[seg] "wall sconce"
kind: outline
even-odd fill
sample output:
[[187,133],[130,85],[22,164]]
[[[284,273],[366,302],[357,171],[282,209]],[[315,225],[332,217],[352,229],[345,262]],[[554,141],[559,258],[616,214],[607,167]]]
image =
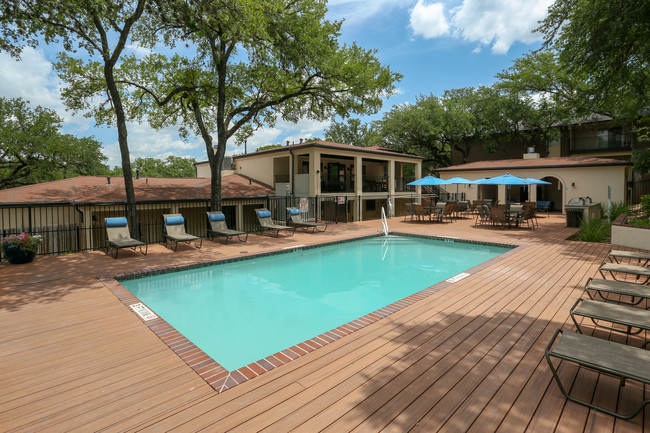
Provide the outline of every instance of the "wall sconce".
[[575,188],[575,182],[572,182],[571,185],[571,187]]
[[320,174],[320,170],[317,170],[316,173],[319,174]]

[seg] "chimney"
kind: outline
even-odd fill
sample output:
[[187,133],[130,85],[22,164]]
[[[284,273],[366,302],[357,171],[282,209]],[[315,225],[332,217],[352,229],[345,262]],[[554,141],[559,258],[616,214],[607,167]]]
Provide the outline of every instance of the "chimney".
[[107,185],[110,185],[111,183],[111,176],[107,176]]
[[300,138],[299,141],[300,144],[304,143],[303,142],[303,138]]
[[290,141],[288,139],[286,142],[286,146],[289,146],[290,145]]

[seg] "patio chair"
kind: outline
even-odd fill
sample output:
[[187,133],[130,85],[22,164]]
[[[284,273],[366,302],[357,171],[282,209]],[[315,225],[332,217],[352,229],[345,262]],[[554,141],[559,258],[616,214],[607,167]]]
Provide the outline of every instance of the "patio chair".
[[457,203],[455,202],[447,202],[444,208],[440,217],[440,221],[443,221],[445,217],[446,218],[450,221],[448,222],[453,222],[453,216],[454,214],[457,210]]
[[[527,207],[522,206],[521,213],[515,220],[517,226],[521,226],[525,224],[530,228],[534,229],[536,225],[534,218],[535,208]],[[512,210],[517,210],[516,208]]]
[[[595,299],[595,295],[606,301],[613,301],[623,305],[638,306],[646,299],[646,309],[650,309],[650,286],[632,282],[606,280],[602,279],[595,279],[590,277],[585,286],[585,291],[591,299]],[[610,299],[609,296],[604,296],[604,294],[612,294],[617,295],[615,300]],[[626,299],[621,298],[621,295],[626,297]],[[625,300],[630,297],[630,301]]]
[[415,213],[412,203],[406,203],[405,206],[406,211],[404,217],[404,222],[409,216],[411,221],[413,220]]
[[[115,254],[110,256],[117,260],[118,250],[124,248],[131,248],[134,252],[138,247],[141,254],[146,255],[148,251],[148,245],[141,241],[132,238],[129,230],[127,218],[121,217],[114,217],[110,218],[105,218],[105,225],[107,234],[106,245],[106,253],[107,255],[113,247]],[[145,247],[143,252],[143,246]]]
[[650,253],[619,250],[615,250],[611,249],[608,253],[607,258],[613,263],[620,263],[620,258],[623,258],[633,260],[637,260],[639,266],[647,266],[650,261]]
[[[558,329],[555,333],[545,350],[545,356],[554,378],[564,396],[571,401],[622,419],[630,419],[634,417],[649,403],[650,399],[644,400],[626,413],[615,412],[591,402],[571,395],[564,386],[557,372],[557,368],[550,359],[554,358],[563,361],[573,363],[590,370],[619,378],[622,387],[626,380],[634,380],[646,384],[650,384],[650,351],[582,334],[569,332]],[[626,408],[630,405],[622,405]]]
[[457,206],[457,214],[460,215],[460,214],[469,215],[470,203],[467,201],[458,201]]
[[640,283],[645,284],[650,280],[650,268],[644,267],[643,266],[629,265],[614,263],[603,262],[599,268],[599,271],[603,278],[606,278],[606,273],[608,272],[614,280],[619,280],[616,275],[620,273],[635,275],[637,282],[643,277],[646,279]]
[[478,206],[482,206],[483,204],[482,200],[474,200],[470,208],[469,213],[478,213]]
[[[207,212],[208,221],[210,226],[207,231],[207,235],[210,240],[216,237],[225,237],[225,245],[230,238],[237,236],[240,242],[246,242],[248,237],[248,233],[235,230],[228,229],[225,219],[225,215],[219,211],[214,211],[212,212]],[[241,239],[243,235],[245,239]]]
[[429,221],[431,221],[431,212],[426,209],[425,210],[423,205],[414,203],[413,206],[414,212],[415,218],[416,216],[417,221],[423,220],[425,218],[423,217],[428,217]]
[[274,224],[271,216],[271,212],[267,209],[263,208],[255,209],[255,210],[259,223],[262,235],[265,231],[269,231],[271,233],[275,232],[275,237],[278,237],[280,232],[284,232],[291,233],[291,235],[295,234],[296,227],[287,226]]
[[[611,331],[623,333],[627,335],[638,335],[650,330],[650,311],[642,309],[591,300],[586,300],[580,297],[570,309],[570,315],[579,333],[584,333],[576,317],[589,318],[595,327],[603,328]],[[650,340],[644,339],[643,348],[650,344]],[[605,325],[603,322],[619,325],[615,326]]]
[[490,219],[493,225],[500,225],[504,227],[508,224],[504,210],[505,210],[503,206],[492,206],[490,210]]
[[163,241],[166,247],[169,245],[170,249],[177,250],[178,244],[180,242],[190,245],[193,241],[195,248],[200,249],[202,246],[202,238],[189,234],[185,231],[185,220],[181,214],[163,214]]
[[481,224],[486,224],[491,223],[490,214],[490,210],[488,206],[489,205],[480,205],[476,206],[477,214],[475,222],[475,226]]
[[312,229],[312,233],[318,230],[322,232],[326,231],[327,226],[327,222],[311,222],[302,220],[300,209],[294,207],[292,208],[287,208],[287,221],[289,226],[293,226],[297,228],[304,228],[305,230]]

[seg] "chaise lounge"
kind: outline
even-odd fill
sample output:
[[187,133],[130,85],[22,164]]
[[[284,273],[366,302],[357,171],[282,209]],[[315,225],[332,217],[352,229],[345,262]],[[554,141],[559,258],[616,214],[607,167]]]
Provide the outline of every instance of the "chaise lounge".
[[[110,254],[110,249],[113,248],[115,252],[114,257],[111,253],[111,256],[117,260],[118,250],[124,248],[131,248],[134,252],[139,246],[139,251],[144,255],[146,255],[148,251],[148,245],[141,241],[132,238],[129,231],[127,218],[121,217],[114,217],[110,218],[105,218],[105,223],[107,235],[106,244],[106,254]],[[145,247],[143,252],[143,246]]]
[[327,222],[312,222],[304,221],[301,216],[301,213],[299,208],[292,207],[287,209],[287,221],[289,226],[292,226],[297,228],[312,229],[312,233],[317,230],[323,232],[327,229]]
[[[564,386],[557,372],[557,367],[552,363],[551,358],[576,364],[583,368],[619,378],[622,387],[626,380],[638,381],[647,385],[650,384],[650,351],[582,334],[568,332],[558,329],[549,343],[545,351],[545,356],[555,380],[564,396],[571,401],[622,419],[630,419],[634,417],[649,403],[650,399],[646,399],[626,413],[612,411],[593,402],[584,400],[570,394]],[[627,404],[622,407],[632,406]]]
[[164,225],[163,241],[166,247],[168,245],[173,245],[173,251],[176,251],[179,241],[189,245],[194,241],[194,246],[198,249],[200,249],[202,245],[202,238],[189,234],[185,231],[185,220],[181,214],[164,214],[163,219]]
[[[604,300],[609,301],[610,299],[603,294],[623,295],[632,299],[629,302],[625,300],[617,298],[615,302],[622,304],[634,306],[638,305],[644,300],[650,299],[650,286],[632,282],[618,281],[599,279],[595,279],[590,277],[585,286],[585,291],[591,299],[595,299],[596,293]],[[646,301],[646,310],[650,307]]]
[[271,212],[267,209],[263,208],[255,209],[255,210],[259,223],[262,234],[266,231],[275,232],[275,237],[278,237],[280,232],[291,232],[291,235],[295,234],[296,227],[285,226],[281,225],[274,224],[271,216]]
[[207,232],[208,239],[212,240],[215,237],[225,237],[225,244],[227,244],[228,240],[236,236],[238,237],[239,241],[246,242],[248,238],[248,233],[235,230],[228,229],[225,219],[225,215],[219,211],[214,211],[212,212],[207,212],[208,221],[210,226]]
[[650,253],[629,251],[621,250],[613,250],[613,249],[608,252],[607,258],[613,263],[621,264],[620,258],[623,258],[633,260],[637,260],[639,266],[646,266],[650,261]]
[[620,264],[616,263],[611,263],[603,262],[599,268],[600,273],[605,279],[607,271],[611,275],[614,280],[619,280],[616,275],[619,273],[624,273],[628,274],[635,275],[637,281],[643,277],[646,279],[641,282],[644,284],[648,283],[650,280],[650,268],[645,267],[641,266]]

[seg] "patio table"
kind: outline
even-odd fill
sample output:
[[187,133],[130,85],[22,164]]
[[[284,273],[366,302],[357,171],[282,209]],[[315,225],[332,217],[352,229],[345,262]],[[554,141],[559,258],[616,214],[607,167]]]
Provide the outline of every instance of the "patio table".
[[525,211],[521,210],[507,209],[505,210],[504,211],[505,215],[508,222],[508,227],[510,227],[510,222],[515,221],[515,227],[518,227],[519,219],[519,218],[523,213]]

